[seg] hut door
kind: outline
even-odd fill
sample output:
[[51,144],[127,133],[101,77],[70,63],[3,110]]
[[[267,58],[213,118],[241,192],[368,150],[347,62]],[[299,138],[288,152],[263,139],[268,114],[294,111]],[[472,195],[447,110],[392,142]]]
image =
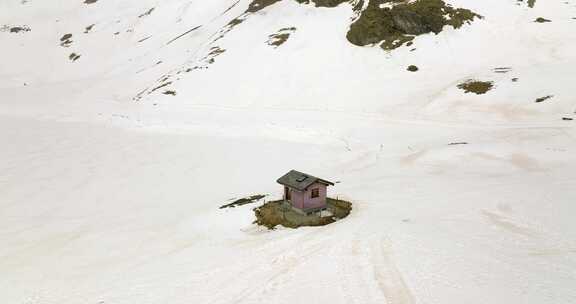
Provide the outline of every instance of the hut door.
[[287,187],[283,188],[285,189],[285,196],[284,194],[285,200],[291,200],[290,189]]

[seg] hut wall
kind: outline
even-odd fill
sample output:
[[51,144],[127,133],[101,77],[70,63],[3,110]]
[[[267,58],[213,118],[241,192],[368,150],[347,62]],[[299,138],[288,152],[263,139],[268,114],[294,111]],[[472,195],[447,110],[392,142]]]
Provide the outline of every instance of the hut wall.
[[[303,198],[303,208],[306,209],[324,207],[326,204],[327,190],[327,186],[323,184],[319,183],[315,183],[308,188],[304,193]],[[315,198],[312,198],[312,189],[319,189],[319,196]]]
[[292,206],[296,208],[303,209],[304,207],[305,196],[305,192],[298,191],[293,189],[290,189],[291,200]]

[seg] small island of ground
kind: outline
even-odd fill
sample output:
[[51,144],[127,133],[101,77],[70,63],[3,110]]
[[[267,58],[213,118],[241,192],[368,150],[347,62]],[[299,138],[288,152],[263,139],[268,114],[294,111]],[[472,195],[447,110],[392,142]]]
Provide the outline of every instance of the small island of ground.
[[257,220],[253,223],[272,229],[279,225],[289,228],[296,228],[304,226],[322,226],[330,224],[349,215],[352,209],[352,204],[346,201],[327,197],[326,200],[326,209],[307,215],[296,210],[291,206],[289,202],[282,200],[271,201],[267,202],[261,206],[253,209]]

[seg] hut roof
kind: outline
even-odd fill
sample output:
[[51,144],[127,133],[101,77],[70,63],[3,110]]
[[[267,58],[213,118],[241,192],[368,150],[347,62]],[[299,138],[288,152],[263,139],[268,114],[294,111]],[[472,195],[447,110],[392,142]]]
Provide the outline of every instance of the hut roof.
[[295,170],[291,170],[283,176],[278,179],[277,182],[283,185],[300,191],[304,191],[310,186],[315,183],[321,183],[327,185],[335,185],[332,182],[307,174]]

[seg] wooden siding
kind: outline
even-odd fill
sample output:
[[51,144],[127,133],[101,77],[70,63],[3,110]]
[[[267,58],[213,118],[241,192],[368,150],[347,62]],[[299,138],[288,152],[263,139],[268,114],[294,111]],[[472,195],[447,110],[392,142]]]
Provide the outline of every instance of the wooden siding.
[[[303,209],[307,209],[318,208],[324,207],[326,204],[327,190],[327,185],[319,183],[315,183],[308,188],[304,193]],[[312,189],[319,189],[319,196],[315,198],[312,198]]]

